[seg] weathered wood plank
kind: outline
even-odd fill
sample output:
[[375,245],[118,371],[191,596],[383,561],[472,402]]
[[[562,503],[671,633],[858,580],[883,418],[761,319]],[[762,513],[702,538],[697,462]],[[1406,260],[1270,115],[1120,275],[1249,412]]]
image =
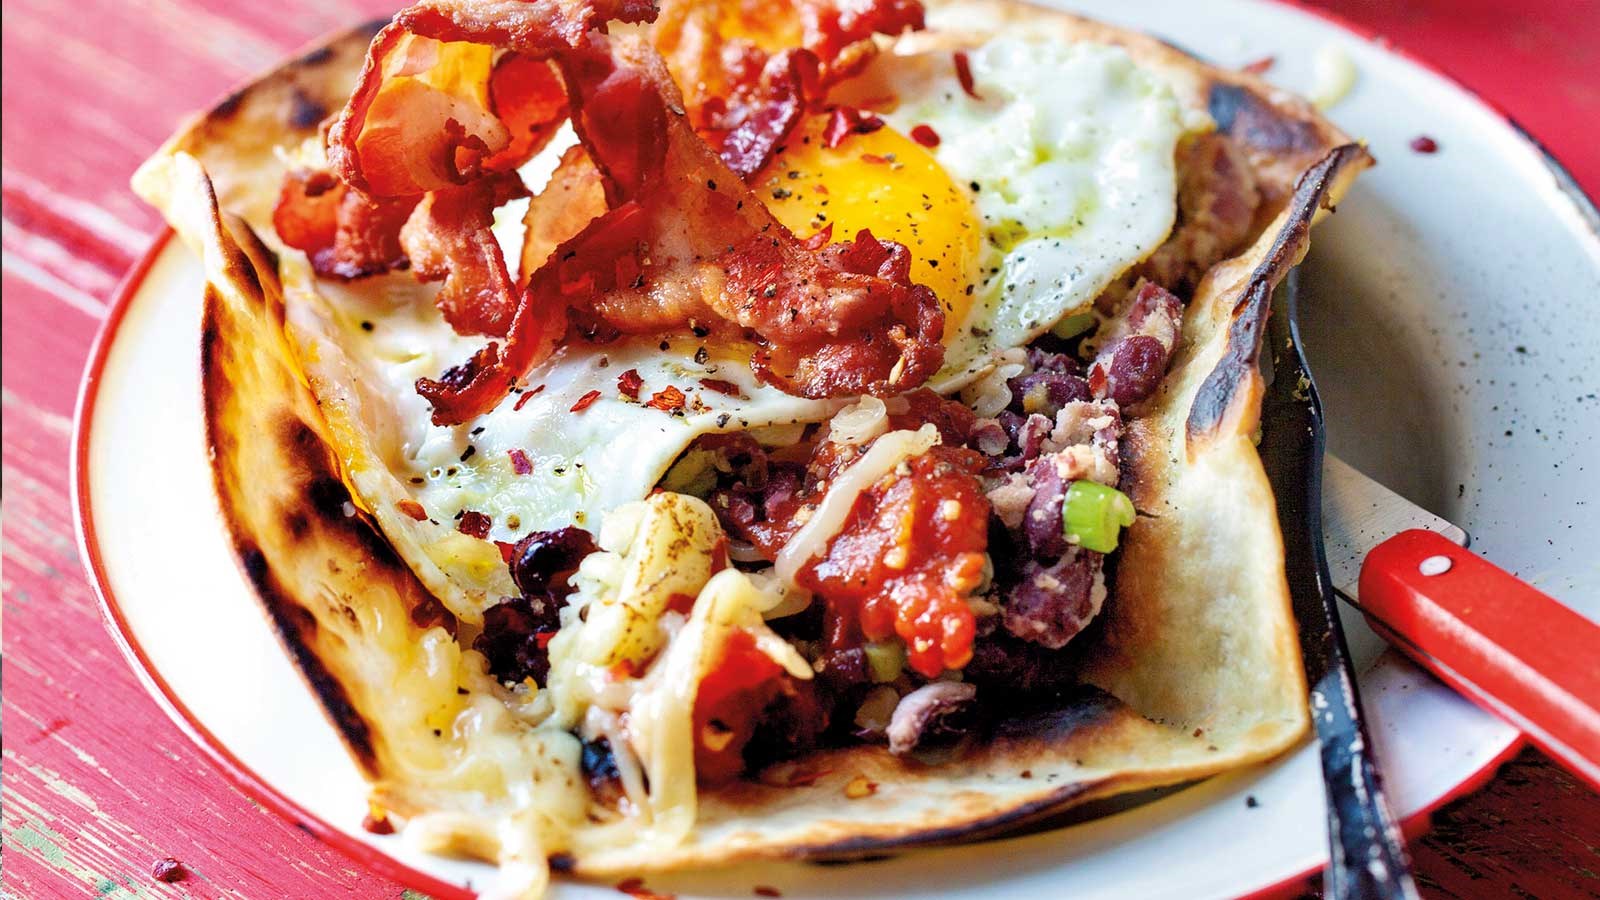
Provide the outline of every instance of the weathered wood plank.
[[[5,491],[3,588],[6,612],[4,794],[5,890],[17,897],[398,897],[401,888],[371,874],[233,790],[147,696],[106,633],[77,557],[68,502],[67,455],[77,379],[111,291],[160,225],[157,217],[127,191],[126,177],[184,113],[222,96],[227,88],[309,37],[367,13],[354,4],[278,3],[229,10],[226,4],[61,4],[26,0],[7,4],[4,37],[4,177],[3,431],[0,435]],[[182,884],[163,885],[150,878],[150,865],[168,854],[182,860],[192,873]]]
[[[36,406],[9,392],[3,397],[6,504],[4,589],[9,636],[4,658],[5,712],[4,786],[5,886],[19,897],[73,896],[104,892],[111,896],[318,896],[395,897],[399,889],[367,874],[293,825],[259,808],[228,785],[147,696],[111,642],[77,564],[63,466],[71,422],[60,412]],[[195,875],[181,886],[162,886],[149,879],[150,864],[168,854],[182,859]]]

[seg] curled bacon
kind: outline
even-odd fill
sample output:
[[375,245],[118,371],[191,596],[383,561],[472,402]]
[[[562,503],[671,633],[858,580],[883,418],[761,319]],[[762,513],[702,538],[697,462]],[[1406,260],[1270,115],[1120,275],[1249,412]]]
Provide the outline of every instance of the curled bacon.
[[816,53],[836,70],[839,77],[845,77],[858,71],[875,54],[869,42],[873,34],[896,35],[907,30],[920,30],[925,27],[925,11],[919,0],[801,0],[797,5],[803,22],[804,34],[802,45]]
[[[564,89],[550,64],[537,57],[511,52],[494,61],[492,47],[456,41],[443,21],[426,25],[439,39],[416,33],[410,25],[392,24],[377,35],[356,92],[330,130],[329,159],[334,173],[290,173],[286,178],[273,221],[284,243],[307,252],[318,275],[348,279],[379,273],[407,262],[400,230],[424,193],[465,185],[482,173],[510,172],[544,146],[566,116]],[[498,310],[483,310],[488,316],[459,317],[459,303],[448,295],[440,303],[454,326],[466,322],[465,332],[503,333],[514,308],[508,294]],[[496,251],[493,260],[480,260],[468,282],[490,283],[505,264]],[[487,231],[477,234],[439,234],[438,242],[485,245]],[[449,19],[437,3],[409,11],[418,19]],[[550,4],[524,3],[528,15]]]
[[566,151],[544,188],[532,198],[523,220],[525,228],[520,271],[525,274],[537,271],[550,257],[556,247],[572,238],[591,222],[607,211],[604,178],[581,145],[575,145]]
[[457,334],[505,335],[516,308],[507,301],[515,292],[501,249],[491,230],[494,208],[527,193],[515,172],[487,178],[450,190],[431,192],[419,203],[400,233],[400,242],[420,281],[444,280],[435,303]]
[[[500,155],[532,133],[548,135],[566,112],[555,96],[560,84],[552,77],[526,78],[544,59],[588,45],[589,33],[611,21],[638,22],[651,20],[655,12],[648,0],[426,0],[403,10],[374,38],[357,86],[327,135],[330,165],[344,181],[376,196],[413,195],[458,185],[477,177],[487,160],[502,170],[515,167],[522,159]],[[503,60],[500,69],[510,66],[517,89],[493,90],[490,77],[494,47],[516,52],[515,60]],[[531,154],[542,144],[529,140],[522,152]],[[516,100],[515,111],[504,105]]]
[[[768,345],[752,362],[759,376],[794,394],[813,397],[900,392],[928,378],[942,361],[942,312],[931,291],[909,281],[909,253],[902,245],[878,241],[863,230],[853,242],[816,249],[790,234],[691,130],[682,116],[662,114],[664,155],[648,182],[675,189],[625,192],[630,204],[618,207],[566,247],[559,265],[536,274],[529,288],[571,297],[575,289],[591,293],[589,308],[621,332],[648,333],[688,322],[721,320],[755,332]],[[671,107],[677,93],[659,58],[642,45],[621,48],[629,81],[640,77],[651,87],[635,100],[644,107]],[[620,76],[614,72],[597,87],[603,90]],[[583,109],[600,104],[585,98]]]
[[547,144],[567,115],[565,91],[555,70],[548,61],[516,53],[507,53],[495,63],[487,86],[491,108],[508,130],[509,145],[485,163],[487,168],[497,171],[511,171],[529,159]]
[[[328,135],[330,163],[352,189],[387,197],[425,195],[402,232],[403,243],[420,278],[444,281],[438,304],[457,331],[503,336],[436,380],[420,378],[416,389],[434,404],[434,422],[451,425],[493,408],[532,367],[548,357],[570,331],[591,341],[707,323],[735,339],[754,338],[761,348],[751,363],[759,378],[806,397],[896,393],[918,385],[942,363],[943,315],[931,290],[911,283],[907,250],[862,232],[850,243],[825,248],[790,234],[691,127],[680,95],[661,57],[641,38],[608,40],[597,31],[611,18],[644,19],[653,11],[638,0],[482,0],[452,3],[435,0],[405,9],[374,40],[359,84]],[[563,115],[570,116],[594,176],[569,159],[569,175],[590,206],[595,174],[605,210],[556,246],[517,291],[489,230],[493,209],[517,191],[507,165]],[[806,32],[836,56],[851,29],[880,27],[882,15],[806,14]],[[803,55],[783,64],[802,87],[807,70]],[[494,61],[495,47],[516,54]]]
[[698,131],[720,150],[724,162],[742,177],[749,178],[773,156],[807,109],[821,105],[829,86],[860,71],[877,52],[874,34],[892,35],[924,27],[924,9],[918,0],[786,0],[752,4],[745,0],[666,0],[652,37],[686,95],[686,107]]
[[721,102],[722,112],[717,116],[715,129],[722,130],[720,157],[740,177],[747,180],[766,165],[803,116],[807,107],[807,95],[818,93],[819,64],[815,55],[805,49],[791,49],[771,57],[764,66],[758,81],[734,94],[734,103]]
[[328,172],[296,170],[287,173],[273,217],[274,227],[285,244],[308,253],[314,271],[320,276],[347,280],[380,273],[406,264],[398,232],[416,204],[415,198],[375,200],[341,183]]
[[328,133],[328,159],[338,181],[327,175],[286,180],[274,222],[286,244],[308,251],[318,272],[351,279],[410,261],[419,279],[445,281],[436,301],[449,323],[461,334],[505,335],[519,304],[502,252],[490,230],[493,208],[524,192],[512,172],[545,145],[567,115],[565,88],[548,59],[555,52],[586,46],[590,32],[613,20],[647,21],[654,13],[647,0],[463,0],[432,0],[405,9],[373,39],[359,83]]
[[491,48],[457,42],[449,43],[410,33],[396,21],[382,29],[374,39],[357,86],[327,134],[329,166],[346,183],[373,196],[417,196],[427,192],[459,186],[475,176],[484,159],[510,145],[510,131],[488,108],[488,97],[477,85],[486,85],[492,64]]
[[942,363],[943,314],[932,291],[909,282],[909,254],[904,247],[859,232],[855,241],[819,249],[789,232],[691,129],[662,60],[643,42],[617,39],[610,54],[572,53],[557,59],[568,87],[574,127],[597,168],[604,174],[609,210],[557,249],[527,283],[503,350],[494,344],[442,380],[419,380],[418,390],[434,404],[436,422],[459,422],[493,407],[527,369],[554,351],[568,310],[622,333],[656,333],[694,321],[753,332],[764,347],[751,362],[759,377],[787,391],[809,397],[898,393],[925,381]]

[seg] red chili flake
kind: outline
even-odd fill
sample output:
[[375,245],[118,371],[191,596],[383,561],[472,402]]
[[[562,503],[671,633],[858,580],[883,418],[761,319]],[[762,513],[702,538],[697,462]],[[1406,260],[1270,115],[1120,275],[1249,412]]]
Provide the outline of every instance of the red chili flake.
[[831,242],[834,224],[830,222],[813,234],[800,241],[801,247],[807,250],[818,250]]
[[544,631],[536,632],[534,636],[539,650],[546,650],[550,642],[558,632],[554,630]]
[[655,393],[645,405],[650,408],[669,412],[683,409],[687,396],[677,387],[669,385],[661,391]]
[[406,498],[396,502],[396,507],[404,514],[418,521],[425,521],[428,517],[427,512],[421,504],[414,500]]
[[813,187],[813,191],[818,194],[826,196],[830,193],[826,185],[819,183]]
[[183,880],[188,874],[186,869],[181,862],[172,857],[165,857],[154,863],[151,870],[151,875],[155,880],[165,883],[173,883]]
[[919,144],[928,148],[938,147],[941,141],[939,136],[933,128],[926,124],[919,124],[911,129],[910,136]]
[[525,451],[519,448],[513,448],[507,451],[514,473],[518,475],[524,475],[531,474],[534,470],[533,463]]
[[981,96],[975,91],[975,83],[971,70],[968,55],[965,51],[955,51],[954,56],[954,63],[959,83],[965,93],[970,97],[976,100],[982,100]]
[[631,399],[637,400],[643,381],[636,369],[629,369],[618,376],[618,388],[620,393]]
[[867,134],[882,128],[885,123],[880,117],[870,113],[864,114],[852,107],[841,106],[834,108],[824,132],[824,145],[830,149],[837,147],[849,134]]
[[514,411],[520,411],[529,400],[543,391],[545,386],[541,384],[530,390],[523,393],[514,405]]
[[572,412],[580,412],[586,409],[594,403],[600,396],[600,390],[591,390],[578,399],[569,410]]
[[635,877],[627,879],[615,885],[616,890],[640,900],[674,900],[675,895],[653,892],[644,887],[643,879]]
[[888,158],[876,154],[864,153],[860,158],[863,162],[871,164],[886,164],[890,162]]
[[740,396],[741,392],[738,386],[725,380],[706,378],[699,379],[701,385],[707,389],[729,396]]
[[462,514],[458,522],[458,531],[464,534],[481,539],[486,539],[492,524],[492,518],[478,511],[466,510]]
[[778,888],[766,885],[758,885],[753,888],[753,894],[760,897],[773,898],[783,897],[782,893]]
[[378,815],[369,812],[363,819],[361,824],[363,829],[370,833],[378,835],[392,835],[395,831],[393,825],[386,816]]
[[695,595],[679,592],[675,592],[669,596],[665,609],[687,615],[691,611],[696,600]]
[[502,541],[493,541],[499,550],[504,562],[509,564],[515,554],[515,543]]
[[1437,142],[1430,137],[1424,135],[1414,138],[1410,143],[1410,148],[1417,153],[1426,154],[1432,154],[1437,152],[1439,148]]
[[1259,75],[1264,73],[1273,67],[1275,63],[1275,56],[1268,55],[1246,64],[1241,67],[1241,71]]

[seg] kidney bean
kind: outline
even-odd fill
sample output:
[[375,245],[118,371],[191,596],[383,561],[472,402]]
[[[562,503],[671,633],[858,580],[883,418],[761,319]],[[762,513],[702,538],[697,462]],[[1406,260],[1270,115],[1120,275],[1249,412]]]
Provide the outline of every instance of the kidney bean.
[[1142,401],[1154,393],[1166,371],[1168,351],[1157,338],[1146,335],[1135,335],[1122,339],[1102,353],[1091,368],[1089,383],[1098,396],[1114,400],[1122,407]]
[[1089,383],[1077,375],[1046,371],[1037,371],[1033,373],[1012,378],[1008,383],[1013,393],[1011,408],[1015,412],[1027,414],[1037,413],[1053,418],[1062,407],[1071,402],[1092,399]]
[[1051,561],[1060,557],[1067,547],[1063,529],[1062,510],[1066,485],[1060,476],[1054,461],[1049,458],[1034,462],[1027,470],[1028,483],[1035,491],[1024,515],[1022,531],[1031,556],[1034,560]]
[[1017,637],[1051,649],[1059,649],[1086,626],[1098,611],[1094,598],[1095,577],[1103,563],[1103,555],[1073,547],[1054,563],[1046,564],[1033,559],[1023,562],[1020,580],[1011,589],[1005,601],[1003,619],[1006,630]]
[[563,598],[570,592],[569,578],[576,570],[584,557],[596,549],[593,537],[588,531],[573,525],[553,531],[533,532],[521,539],[514,547],[510,564],[512,579],[525,596],[538,596],[548,592]]

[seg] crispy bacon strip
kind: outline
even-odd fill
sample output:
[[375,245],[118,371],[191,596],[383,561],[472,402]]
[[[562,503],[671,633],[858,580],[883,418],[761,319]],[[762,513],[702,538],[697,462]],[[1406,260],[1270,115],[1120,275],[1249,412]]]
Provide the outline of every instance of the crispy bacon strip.
[[[752,361],[760,377],[798,395],[817,397],[861,393],[893,393],[914,386],[932,374],[942,360],[942,314],[932,292],[909,281],[909,252],[899,244],[881,243],[864,231],[854,242],[813,250],[791,235],[693,132],[683,116],[667,113],[677,101],[675,88],[661,61],[647,46],[618,43],[624,64],[596,86],[596,97],[573,100],[580,132],[592,134],[590,109],[614,110],[619,105],[611,95],[617,82],[629,83],[639,128],[664,127],[662,155],[637,188],[623,187],[615,199],[624,202],[565,248],[561,265],[536,273],[530,289],[571,297],[575,286],[591,293],[590,309],[621,332],[650,333],[690,321],[722,321],[756,332],[768,347]],[[635,129],[632,147],[652,145]],[[568,80],[583,98],[583,82],[569,74]],[[590,152],[603,161],[609,152],[598,144]]]
[[543,266],[557,247],[575,236],[592,221],[607,212],[603,177],[582,146],[578,145],[567,150],[545,186],[531,201],[524,217],[525,235],[521,255],[522,281]]
[[441,41],[411,33],[397,21],[383,28],[374,38],[356,88],[327,134],[327,152],[331,169],[346,183],[372,196],[417,196],[429,191],[457,187],[475,176],[484,159],[510,145],[510,131],[490,109],[486,87],[492,67],[492,48],[465,43]]
[[[477,176],[488,159],[502,171],[521,163],[515,156],[500,156],[531,131],[547,135],[563,119],[564,109],[555,99],[556,81],[517,79],[519,90],[492,91],[489,75],[495,47],[516,52],[517,59],[501,62],[522,76],[551,56],[586,46],[590,32],[612,21],[639,22],[651,20],[655,12],[648,0],[428,0],[402,10],[373,40],[357,86],[328,133],[328,153],[331,167],[345,182],[376,196],[414,195],[459,185]],[[529,140],[524,152],[533,153],[541,144]],[[516,111],[503,106],[511,99],[519,101]]]
[[[492,47],[425,37],[393,24],[376,38],[355,97],[355,113],[348,104],[330,133],[329,159],[339,182],[328,173],[289,173],[273,221],[286,244],[307,252],[319,275],[348,279],[379,273],[407,262],[399,233],[423,193],[464,184],[479,171],[507,173],[523,163],[546,144],[566,115],[564,90],[551,66],[542,59],[512,52],[493,62]],[[504,262],[484,260],[467,280],[487,284]],[[503,333],[514,306],[508,297],[491,319],[499,324],[490,333]],[[439,235],[437,242],[482,243],[485,235]],[[440,303],[456,325],[456,304],[447,296]],[[440,13],[434,6],[416,14]],[[483,324],[462,329],[481,332]]]
[[416,204],[415,198],[374,200],[342,183],[325,171],[291,170],[286,176],[273,217],[275,229],[284,243],[307,253],[318,276],[348,280],[380,273],[405,265],[407,259],[400,245],[399,231]]
[[771,57],[763,68],[758,82],[751,88],[741,88],[734,96],[733,103],[722,103],[726,111],[714,118],[715,125],[710,132],[721,131],[720,158],[740,177],[747,180],[764,167],[802,118],[807,108],[807,97],[819,95],[820,67],[816,55],[804,49],[791,49]]
[[495,171],[510,171],[520,166],[546,145],[567,116],[565,91],[555,70],[548,61],[516,53],[507,53],[495,63],[488,86],[491,109],[506,127],[510,137],[508,146],[486,162],[486,167]]
[[494,344],[439,381],[420,380],[417,389],[435,405],[435,422],[459,422],[493,407],[527,370],[555,350],[568,309],[623,333],[656,333],[695,321],[755,333],[765,346],[752,362],[760,377],[792,393],[810,397],[897,393],[923,382],[942,363],[942,313],[932,291],[909,281],[909,253],[899,244],[880,242],[862,231],[854,242],[815,249],[789,232],[691,129],[661,57],[640,41],[618,39],[609,55],[579,51],[557,58],[568,88],[575,130],[604,179],[609,210],[556,250],[530,278],[502,349]]
[[893,35],[924,27],[924,9],[918,0],[711,0],[666,0],[652,36],[678,83],[684,86],[687,108],[698,131],[720,150],[723,159],[740,177],[748,178],[761,169],[791,132],[806,108],[820,106],[830,86],[860,71],[877,52],[873,34]]
[[587,45],[591,31],[604,31],[610,22],[637,23],[653,21],[658,13],[653,0],[423,0],[399,12],[393,20],[412,33],[449,41],[466,41],[544,58]]
[[[751,363],[760,377],[792,393],[813,397],[900,392],[925,380],[942,362],[942,313],[932,291],[910,282],[908,252],[862,231],[852,243],[826,248],[794,238],[690,127],[682,100],[660,56],[639,37],[609,42],[597,31],[609,18],[646,19],[654,12],[638,0],[485,0],[451,3],[435,0],[405,9],[374,39],[361,80],[328,136],[333,169],[353,188],[384,197],[426,195],[404,230],[403,241],[421,278],[444,280],[440,306],[457,330],[504,336],[437,380],[419,379],[418,390],[433,403],[436,423],[458,423],[495,406],[530,368],[549,356],[571,327],[591,340],[708,322],[738,338],[753,335],[763,348]],[[500,170],[517,144],[564,113],[569,114],[602,188],[606,210],[555,250],[515,293],[488,228],[494,207],[512,195]],[[808,32],[834,37],[879,17],[807,17]],[[515,71],[532,89],[518,102],[508,83],[495,90],[495,74]],[[497,46],[518,55],[491,66]],[[559,81],[536,68],[547,60],[560,71]],[[566,88],[565,104],[549,95],[548,84]]]
[[[285,242],[309,253],[319,273],[352,279],[410,261],[419,279],[445,281],[436,301],[448,321],[461,334],[505,335],[518,305],[502,252],[489,231],[494,207],[523,192],[510,173],[544,146],[567,115],[565,90],[548,58],[552,53],[586,45],[589,31],[611,20],[642,21],[654,12],[643,0],[479,0],[435,2],[408,7],[374,38],[358,85],[328,133],[328,157],[342,184],[329,177],[287,179],[274,221]],[[510,49],[495,59],[496,48]]]
[[502,252],[491,230],[494,209],[511,199],[528,193],[514,172],[476,181],[460,188],[431,192],[420,202],[400,233],[400,242],[420,281],[444,281],[435,303],[456,333],[502,336],[508,331],[515,307],[506,300],[516,295]]
[[876,53],[869,41],[874,34],[895,35],[907,30],[922,30],[925,26],[925,11],[920,0],[799,0],[798,7],[804,30],[803,46],[827,61],[838,77],[845,77],[858,71]]

